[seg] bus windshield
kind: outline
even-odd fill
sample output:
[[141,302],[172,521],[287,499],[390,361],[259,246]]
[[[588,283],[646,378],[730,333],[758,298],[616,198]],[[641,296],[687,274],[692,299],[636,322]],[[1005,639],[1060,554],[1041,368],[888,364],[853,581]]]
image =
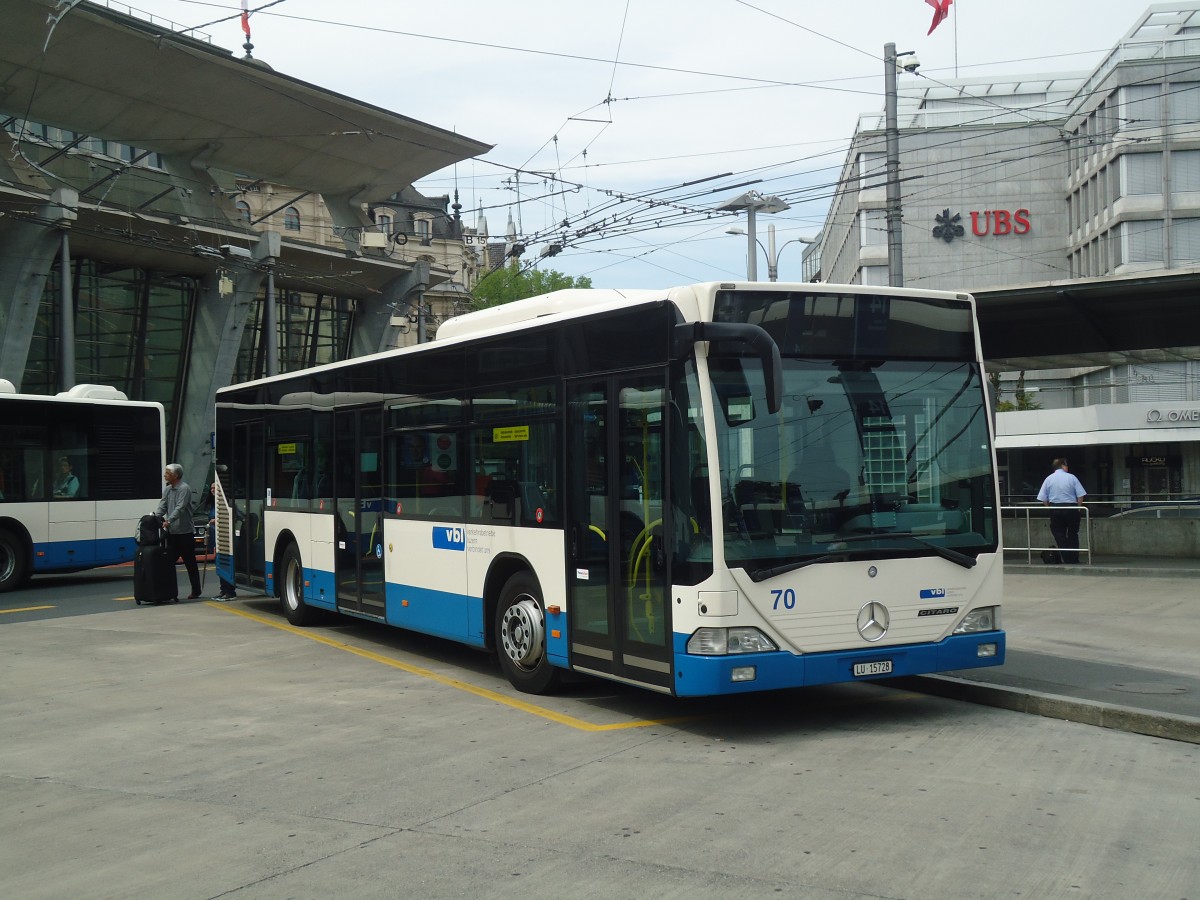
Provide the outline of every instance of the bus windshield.
[[739,357],[710,359],[715,394],[725,556],[731,566],[778,571],[781,565],[868,556],[941,555],[973,562],[967,555],[996,550],[997,534],[990,442],[979,364],[961,361],[784,359],[783,407],[777,415],[767,414],[761,375],[753,361]]

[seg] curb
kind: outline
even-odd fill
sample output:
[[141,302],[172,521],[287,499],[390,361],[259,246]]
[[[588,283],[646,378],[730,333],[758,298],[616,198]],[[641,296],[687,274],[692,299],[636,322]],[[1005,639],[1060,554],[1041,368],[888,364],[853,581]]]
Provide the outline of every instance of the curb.
[[928,675],[888,679],[882,683],[916,692],[1047,717],[1200,745],[1200,718],[1170,715],[1110,704],[979,683],[942,675]]
[[1038,575],[1063,575],[1072,577],[1105,576],[1163,578],[1172,579],[1200,579],[1200,569],[1186,568],[1176,568],[1154,569],[1150,568],[1095,565],[1053,566],[1005,562],[1004,567],[1005,574]]

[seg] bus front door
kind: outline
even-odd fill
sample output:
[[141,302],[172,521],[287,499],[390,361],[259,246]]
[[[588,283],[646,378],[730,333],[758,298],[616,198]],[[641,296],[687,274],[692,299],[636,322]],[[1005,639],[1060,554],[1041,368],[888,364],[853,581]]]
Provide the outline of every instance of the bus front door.
[[570,659],[574,668],[605,674],[661,690],[672,689],[669,588],[664,533],[664,479],[665,375],[658,372],[582,380],[569,386],[567,508]]
[[266,508],[266,462],[263,455],[265,445],[264,428],[261,422],[235,425],[233,432],[234,447],[231,454],[234,461],[232,485],[226,485],[226,491],[232,489],[234,506],[240,515],[235,518],[234,565],[238,581],[251,587],[266,590],[265,567],[265,540],[263,519]]
[[336,498],[335,555],[338,609],[378,617],[384,616],[383,520],[380,445],[381,412],[375,410],[352,410],[336,413],[335,425],[334,496]]

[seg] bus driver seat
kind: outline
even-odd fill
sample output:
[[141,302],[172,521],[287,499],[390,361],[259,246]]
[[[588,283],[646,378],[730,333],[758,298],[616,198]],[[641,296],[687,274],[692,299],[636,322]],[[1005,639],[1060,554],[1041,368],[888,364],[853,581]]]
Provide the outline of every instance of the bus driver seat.
[[804,517],[806,529],[818,533],[837,533],[844,518],[844,505],[853,488],[853,480],[850,474],[838,464],[830,446],[823,443],[808,447],[800,466],[788,475],[787,506],[790,515]]

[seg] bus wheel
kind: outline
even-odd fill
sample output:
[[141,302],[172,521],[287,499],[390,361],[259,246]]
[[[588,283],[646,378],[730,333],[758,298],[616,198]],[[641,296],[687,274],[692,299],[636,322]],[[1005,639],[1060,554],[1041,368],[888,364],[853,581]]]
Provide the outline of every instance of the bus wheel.
[[303,568],[300,553],[295,544],[289,544],[285,550],[281,560],[280,595],[285,614],[290,623],[297,626],[312,625],[316,620],[316,611],[304,602],[304,581]]
[[10,591],[18,587],[27,579],[27,558],[24,543],[17,535],[8,530],[0,529],[0,592]]
[[498,654],[502,669],[513,686],[523,692],[539,694],[551,692],[560,682],[561,671],[549,663],[546,651],[545,618],[539,587],[533,576],[527,573],[518,573],[508,580],[501,593],[496,613],[495,631]]

